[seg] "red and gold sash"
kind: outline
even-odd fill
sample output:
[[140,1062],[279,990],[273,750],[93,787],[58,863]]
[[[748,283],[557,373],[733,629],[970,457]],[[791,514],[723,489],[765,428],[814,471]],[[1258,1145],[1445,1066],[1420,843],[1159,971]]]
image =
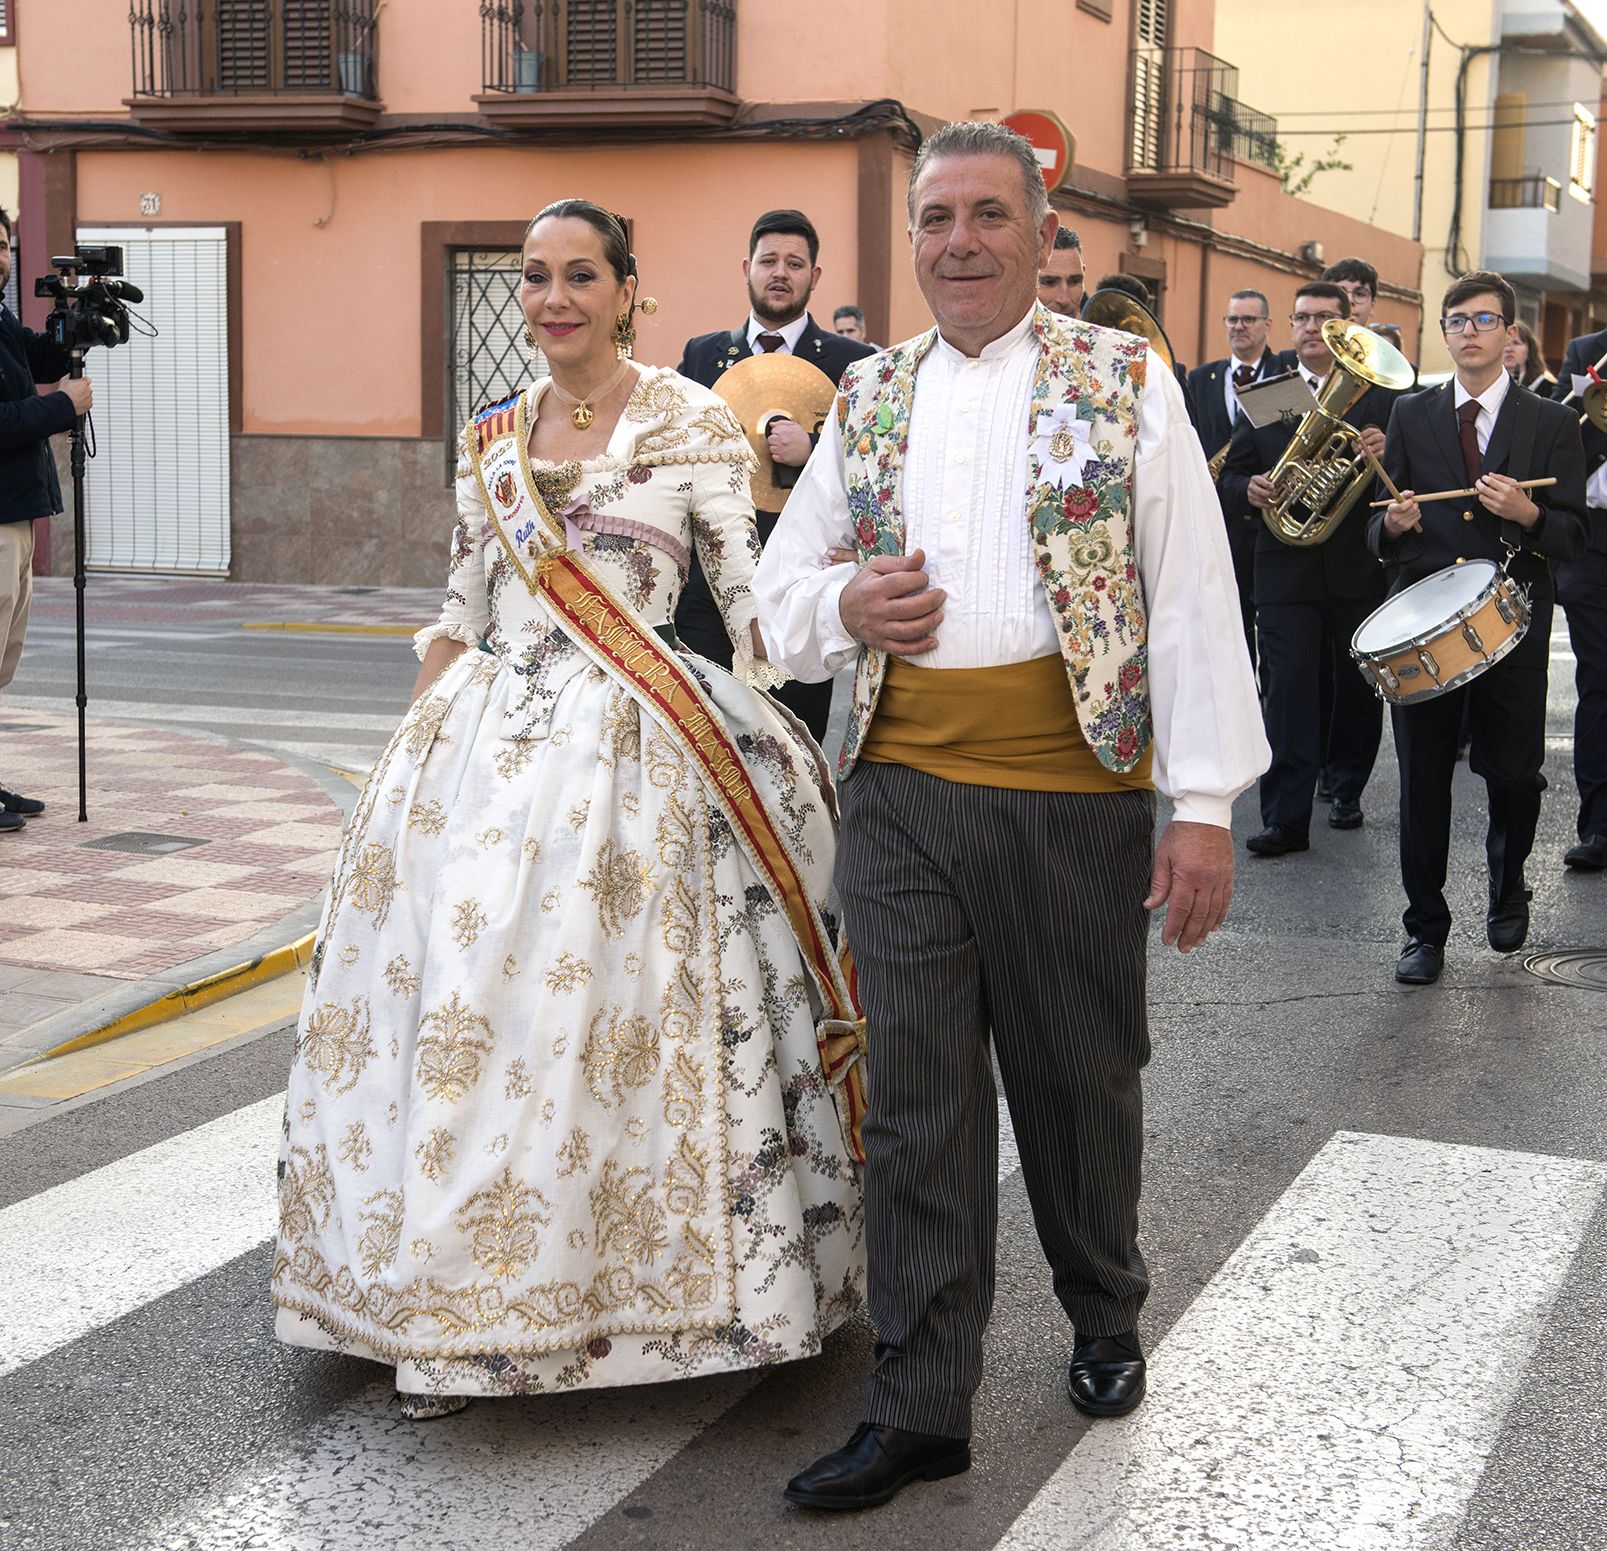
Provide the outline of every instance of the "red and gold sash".
[[839,957],[790,850],[778,830],[742,756],[679,655],[604,585],[577,552],[567,549],[563,530],[546,509],[532,479],[525,482],[548,537],[532,576],[509,543],[485,483],[481,463],[484,446],[470,443],[490,519],[533,595],[541,597],[592,661],[629,690],[696,765],[778,906],[782,909],[818,989],[826,1016],[816,1022],[822,1072],[837,1101],[844,1132],[856,1160],[865,1161],[860,1132],[865,1106],[865,1029],[846,947]]

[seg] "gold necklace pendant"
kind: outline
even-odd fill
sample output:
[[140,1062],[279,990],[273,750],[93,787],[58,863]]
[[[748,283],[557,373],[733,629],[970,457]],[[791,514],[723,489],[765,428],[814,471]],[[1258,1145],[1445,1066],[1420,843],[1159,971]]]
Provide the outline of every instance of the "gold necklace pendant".
[[593,423],[594,413],[587,403],[580,401],[572,411],[571,416],[572,422],[577,429],[585,430]]

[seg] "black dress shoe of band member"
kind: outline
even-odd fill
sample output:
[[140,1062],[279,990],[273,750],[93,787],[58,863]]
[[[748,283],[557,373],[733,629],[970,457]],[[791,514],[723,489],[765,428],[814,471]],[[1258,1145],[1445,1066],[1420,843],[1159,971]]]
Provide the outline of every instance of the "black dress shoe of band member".
[[1578,871],[1595,872],[1607,869],[1607,835],[1592,834],[1585,837],[1564,855],[1564,866]]
[[806,1507],[830,1510],[849,1510],[875,1507],[887,1503],[905,1486],[917,1480],[934,1481],[968,1471],[971,1463],[969,1441],[862,1422],[844,1447],[826,1455],[789,1481],[783,1493],[787,1500]]
[[0,810],[0,833],[11,832],[20,832],[26,828],[26,821],[22,815]]
[[25,818],[40,815],[46,807],[43,801],[22,796],[4,789],[0,787],[0,811],[10,814],[19,815]]
[[1309,850],[1309,838],[1288,826],[1272,824],[1246,842],[1247,849],[1253,853],[1265,856],[1276,856]]
[[1342,830],[1352,830],[1360,828],[1364,821],[1363,811],[1358,803],[1335,799],[1332,804],[1328,821],[1331,828]]
[[1099,1417],[1118,1417],[1133,1411],[1144,1398],[1146,1390],[1146,1362],[1135,1330],[1110,1336],[1078,1337],[1068,1369],[1068,1394],[1073,1405],[1088,1415]]
[[1410,985],[1425,985],[1435,983],[1441,974],[1444,956],[1442,947],[1414,937],[1408,940],[1397,963],[1395,978],[1397,982]]
[[1492,902],[1487,914],[1487,939],[1491,948],[1500,953],[1513,953],[1522,947],[1529,929],[1531,891],[1525,888],[1511,899],[1500,903]]

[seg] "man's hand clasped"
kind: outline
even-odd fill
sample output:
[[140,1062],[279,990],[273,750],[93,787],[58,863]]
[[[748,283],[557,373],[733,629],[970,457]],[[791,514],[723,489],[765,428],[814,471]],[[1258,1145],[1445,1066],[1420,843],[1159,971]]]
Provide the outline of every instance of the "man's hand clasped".
[[800,468],[808,461],[812,448],[808,433],[798,423],[784,419],[778,419],[772,422],[766,434],[767,444],[773,462],[787,466]]
[[908,657],[931,651],[937,646],[936,630],[941,621],[946,591],[929,587],[924,551],[918,549],[908,556],[875,556],[868,560],[843,590],[838,604],[843,626],[854,639],[894,655]]

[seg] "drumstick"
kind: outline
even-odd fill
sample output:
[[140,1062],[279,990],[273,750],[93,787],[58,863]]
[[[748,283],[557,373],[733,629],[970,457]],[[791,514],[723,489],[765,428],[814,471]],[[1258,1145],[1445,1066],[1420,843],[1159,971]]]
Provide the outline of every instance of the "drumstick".
[[[1412,498],[1419,504],[1432,501],[1461,498],[1476,495],[1480,493],[1475,486],[1463,489],[1448,490],[1417,495]],[[1558,482],[1554,476],[1532,480],[1515,482],[1518,488],[1526,490],[1553,486]],[[1369,505],[1374,509],[1390,506],[1393,501],[1375,501]]]
[[[1392,501],[1398,501],[1402,498],[1400,491],[1375,455],[1358,443],[1361,451],[1377,477],[1382,481],[1391,493]],[[1373,503],[1374,506],[1389,506],[1392,502]],[[1420,524],[1413,524],[1414,531],[1422,532]]]

